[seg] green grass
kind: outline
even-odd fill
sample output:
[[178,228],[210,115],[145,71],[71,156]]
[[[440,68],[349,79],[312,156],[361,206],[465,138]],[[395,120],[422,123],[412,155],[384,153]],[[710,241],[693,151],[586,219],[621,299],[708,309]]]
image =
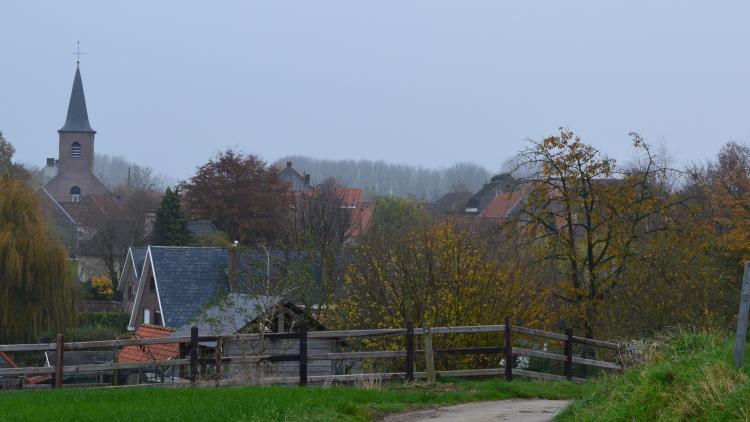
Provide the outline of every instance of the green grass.
[[732,361],[733,341],[730,337],[712,334],[682,333],[670,337],[665,345],[652,351],[646,365],[628,370],[623,376],[597,380],[595,392],[590,396],[575,402],[557,417],[556,421],[657,421],[733,421],[750,419],[750,374],[746,366],[744,371],[733,370]]
[[498,379],[477,381],[463,381],[440,383],[434,386],[394,384],[378,389],[361,389],[350,387],[317,388],[281,387],[167,388],[74,389],[23,391],[0,393],[0,421],[31,421],[44,420],[67,421],[157,421],[213,420],[230,421],[367,421],[387,413],[402,411],[408,409],[475,401],[523,398],[574,399],[592,393],[591,385],[578,385],[569,383],[516,380],[509,383]]

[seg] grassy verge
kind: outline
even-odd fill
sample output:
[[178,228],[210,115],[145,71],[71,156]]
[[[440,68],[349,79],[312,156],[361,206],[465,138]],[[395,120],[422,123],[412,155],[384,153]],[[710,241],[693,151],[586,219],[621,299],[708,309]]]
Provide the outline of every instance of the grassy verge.
[[557,421],[648,420],[670,421],[685,420],[727,421],[750,420],[750,370],[737,371],[732,368],[732,357],[733,343],[731,338],[709,334],[683,333],[671,337],[666,344],[650,353],[647,365],[629,370],[620,377],[598,380],[596,390],[591,396],[575,402],[557,417]]
[[347,387],[319,388],[277,387],[199,388],[145,388],[41,390],[0,393],[0,420],[27,421],[45,420],[68,421],[118,421],[122,420],[157,421],[214,420],[233,421],[367,421],[384,414],[408,409],[475,401],[520,398],[574,399],[591,393],[592,385],[516,380],[510,383],[495,379],[491,380],[446,382],[433,386],[394,384],[377,389],[362,389]]

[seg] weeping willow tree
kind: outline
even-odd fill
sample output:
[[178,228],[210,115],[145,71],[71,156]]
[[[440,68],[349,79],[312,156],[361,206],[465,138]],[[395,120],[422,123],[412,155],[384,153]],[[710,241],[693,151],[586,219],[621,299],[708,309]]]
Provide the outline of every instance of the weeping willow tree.
[[6,176],[0,176],[0,343],[32,341],[40,334],[51,331],[61,332],[74,325],[76,318],[76,287],[63,245],[50,231],[34,194],[23,182]]

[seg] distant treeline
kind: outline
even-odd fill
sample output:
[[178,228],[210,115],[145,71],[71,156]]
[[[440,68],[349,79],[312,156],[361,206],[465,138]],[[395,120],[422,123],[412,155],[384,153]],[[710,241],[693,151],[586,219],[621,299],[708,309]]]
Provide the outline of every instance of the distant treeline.
[[93,172],[102,182],[111,187],[128,185],[140,188],[162,190],[167,186],[175,184],[175,180],[163,174],[157,174],[150,168],[133,163],[121,156],[112,156],[105,154],[96,153],[95,155]]
[[382,161],[360,160],[331,160],[292,155],[277,160],[274,165],[282,169],[287,161],[291,161],[296,171],[309,174],[313,185],[329,178],[333,178],[341,185],[364,188],[368,198],[387,195],[414,198],[418,200],[433,201],[450,191],[477,191],[491,178],[492,173],[484,167],[470,162],[460,162],[450,167],[436,170],[402,164],[393,164]]

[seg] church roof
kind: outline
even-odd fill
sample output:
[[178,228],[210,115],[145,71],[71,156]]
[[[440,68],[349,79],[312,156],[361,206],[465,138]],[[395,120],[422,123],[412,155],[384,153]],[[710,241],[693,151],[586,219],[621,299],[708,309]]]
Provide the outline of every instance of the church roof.
[[63,132],[86,132],[95,133],[89,123],[84,93],[80,71],[81,70],[77,67],[74,79],[65,125],[58,131]]

